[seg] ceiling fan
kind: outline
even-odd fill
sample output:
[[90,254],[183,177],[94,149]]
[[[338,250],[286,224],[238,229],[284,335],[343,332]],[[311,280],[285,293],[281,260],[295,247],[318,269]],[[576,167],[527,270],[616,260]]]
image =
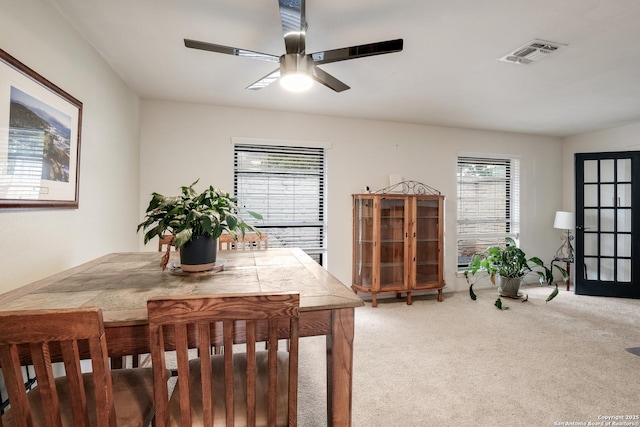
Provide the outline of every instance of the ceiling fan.
[[246,89],[256,90],[264,88],[279,79],[282,86],[290,90],[300,91],[308,89],[314,80],[337,92],[341,92],[350,88],[349,86],[319,68],[318,65],[340,61],[402,51],[403,47],[403,39],[398,39],[366,44],[324,51],[307,54],[305,50],[305,35],[307,28],[307,24],[305,16],[305,0],[278,0],[286,53],[279,56],[248,50],[188,39],[184,39],[185,46],[190,48],[256,59],[272,62],[279,62],[279,68],[250,85]]

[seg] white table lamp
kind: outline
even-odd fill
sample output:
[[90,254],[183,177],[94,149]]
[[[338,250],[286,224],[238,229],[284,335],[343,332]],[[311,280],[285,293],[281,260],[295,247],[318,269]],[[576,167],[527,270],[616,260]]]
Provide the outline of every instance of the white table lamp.
[[573,262],[574,250],[571,242],[574,238],[571,234],[575,224],[574,220],[574,216],[572,212],[561,211],[557,211],[555,215],[554,228],[564,230],[566,230],[566,236],[564,233],[562,236],[563,243],[556,253],[556,259],[565,260],[568,262]]

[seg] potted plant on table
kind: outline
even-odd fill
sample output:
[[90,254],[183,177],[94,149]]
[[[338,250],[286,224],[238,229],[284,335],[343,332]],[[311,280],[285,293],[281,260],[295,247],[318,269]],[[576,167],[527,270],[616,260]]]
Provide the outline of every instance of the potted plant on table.
[[[260,231],[240,218],[236,198],[211,185],[199,194],[193,187],[200,181],[197,180],[189,186],[181,186],[181,195],[175,196],[166,196],[153,192],[144,220],[137,227],[137,231],[143,230],[145,244],[155,237],[160,237],[169,234],[175,237],[173,243],[180,252],[181,270],[189,272],[205,271],[213,268],[217,255],[217,239],[225,231],[236,240],[239,233],[242,237],[247,230],[260,234]],[[162,265],[163,271],[166,266],[169,258],[170,245],[167,246],[167,253],[163,256]],[[250,215],[257,219],[262,219],[261,215],[249,211]]]
[[[493,246],[474,256],[468,267],[463,273],[469,285],[469,292],[472,300],[476,300],[476,295],[473,290],[473,285],[478,281],[479,277],[472,283],[469,276],[475,276],[478,272],[483,272],[491,278],[492,283],[497,283],[500,296],[518,298],[522,296],[519,291],[523,278],[529,274],[536,274],[540,284],[553,284],[553,275],[551,269],[544,265],[540,258],[536,257],[527,258],[525,252],[520,249],[512,238],[506,237],[504,246]],[[568,280],[568,272],[559,266],[554,265],[561,273],[564,280]],[[558,293],[557,285],[548,297],[547,302],[553,299]],[[499,309],[503,307],[499,296],[495,304]]]

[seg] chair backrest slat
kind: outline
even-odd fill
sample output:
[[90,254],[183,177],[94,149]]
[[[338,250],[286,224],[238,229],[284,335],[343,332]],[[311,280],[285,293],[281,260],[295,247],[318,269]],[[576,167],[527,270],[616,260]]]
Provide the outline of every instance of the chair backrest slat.
[[247,382],[246,386],[247,392],[247,419],[250,426],[255,426],[256,412],[256,341],[256,321],[252,320],[246,322],[247,368]]
[[6,387],[10,402],[14,412],[14,421],[17,426],[23,426],[32,425],[32,419],[29,404],[26,393],[24,391],[24,383],[17,344],[4,345],[4,342],[0,347],[0,366],[3,372]]
[[[187,324],[183,323],[175,325],[176,359],[178,372],[188,372],[189,357],[188,352],[188,337]],[[186,426],[191,426],[191,409],[189,404],[190,398],[189,375],[179,375],[178,377],[181,407],[180,410],[182,424]]]
[[41,406],[43,410],[45,419],[50,420],[53,426],[57,427],[62,425],[59,402],[55,384],[48,342],[38,342],[29,344],[33,366],[34,366],[40,392]]
[[0,312],[0,364],[4,374],[12,414],[16,426],[27,426],[33,423],[34,408],[31,407],[23,381],[20,356],[20,348],[29,350],[30,362],[33,366],[36,374],[37,388],[40,399],[39,412],[49,427],[62,425],[61,406],[51,363],[63,361],[65,369],[66,383],[70,392],[71,410],[74,426],[89,426],[89,420],[86,391],[80,366],[80,347],[88,345],[93,371],[94,387],[93,391],[96,404],[96,425],[100,427],[115,427],[116,421],[111,376],[108,365],[107,348],[101,310],[97,308],[38,310]]
[[224,357],[224,371],[225,393],[225,405],[226,423],[227,427],[233,427],[235,414],[234,407],[235,394],[234,385],[233,354],[233,341],[234,329],[233,320],[224,320],[223,323]]
[[245,236],[239,235],[236,241],[230,234],[223,234],[219,237],[218,242],[219,250],[264,250],[268,249],[268,234],[266,233],[256,234],[258,233],[245,233]]
[[[298,344],[299,294],[295,293],[173,296],[150,298],[147,304],[151,338],[151,352],[154,365],[163,363],[167,348],[164,343],[175,341],[176,359],[178,374],[177,391],[171,399],[179,398],[179,415],[170,408],[166,391],[166,375],[157,376],[158,385],[154,393],[156,400],[156,427],[163,427],[169,423],[171,417],[180,416],[180,425],[189,425],[192,419],[201,418],[204,425],[216,425],[217,421],[232,427],[240,418],[250,426],[256,426],[257,407],[266,406],[268,425],[275,426],[279,414],[287,413],[289,426],[295,426],[297,421],[297,367],[290,366],[291,362],[298,362]],[[189,384],[189,373],[188,348],[197,348],[200,359],[200,384]],[[283,376],[289,380],[286,389],[289,401],[287,408],[278,408],[278,394],[282,394],[285,389],[279,390],[278,369],[283,369],[280,360],[289,362]],[[268,340],[267,353],[261,352],[266,361],[266,377],[260,380],[255,377],[265,370],[258,365],[257,359],[261,356],[256,350],[256,341],[265,339],[264,332]],[[278,352],[278,339],[295,340],[289,344],[295,354]],[[263,404],[258,402],[259,384],[266,384],[267,396]],[[224,346],[224,354],[211,356],[211,348],[213,344]],[[196,396],[188,390],[197,390],[202,402],[190,402]],[[242,387],[234,386],[240,374],[246,385]],[[236,406],[241,399],[246,407],[240,413]],[[167,335],[172,329],[169,325],[174,325],[174,341]],[[199,416],[191,412],[194,408],[203,408]],[[246,349],[233,347],[243,341]],[[220,375],[218,369],[225,371]]]
[[[212,380],[211,363],[203,363],[201,366],[201,389],[203,404],[203,417],[204,425],[208,426],[213,425],[214,414],[213,411]],[[201,358],[207,359],[210,354],[211,344],[211,329],[209,324],[205,323],[197,323],[198,335],[198,353]]]
[[83,384],[78,345],[77,341],[63,341],[61,345],[62,356],[64,361],[65,371],[67,378],[69,379],[68,384],[70,390],[70,394],[75,397],[71,400],[74,419],[81,420],[88,425],[89,421],[87,406],[87,401],[85,389],[79,385]]

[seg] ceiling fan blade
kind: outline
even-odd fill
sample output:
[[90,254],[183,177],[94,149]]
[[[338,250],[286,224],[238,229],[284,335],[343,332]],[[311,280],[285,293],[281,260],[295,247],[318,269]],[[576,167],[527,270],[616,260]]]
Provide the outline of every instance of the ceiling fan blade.
[[360,45],[313,53],[312,52],[311,56],[315,64],[323,64],[352,59],[360,58],[370,56],[390,53],[402,51],[403,47],[403,39],[395,39],[386,41]]
[[186,47],[196,49],[232,55],[237,56],[263,60],[271,62],[279,62],[279,57],[273,55],[242,49],[210,43],[188,39],[184,39],[184,43]]
[[286,52],[288,54],[296,53],[301,54],[305,54],[305,34],[307,27],[305,12],[305,0],[278,0],[283,34],[284,35]]
[[314,66],[313,69],[313,79],[336,92],[341,92],[350,89],[350,87],[344,83],[319,68]]
[[277,69],[245,88],[252,90],[258,90],[263,88],[271,84],[280,78],[280,69]]

